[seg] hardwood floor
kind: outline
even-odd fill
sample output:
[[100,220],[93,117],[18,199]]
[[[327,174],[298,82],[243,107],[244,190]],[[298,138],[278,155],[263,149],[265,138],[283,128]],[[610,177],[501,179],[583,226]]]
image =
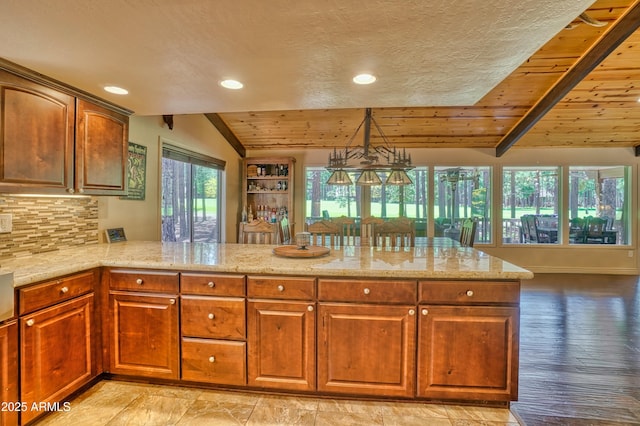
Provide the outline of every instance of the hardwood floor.
[[523,283],[521,299],[521,323],[519,400],[511,405],[511,409],[527,426],[548,425],[623,425],[640,424],[640,288],[638,276],[573,275],[563,274],[540,274],[530,281]]

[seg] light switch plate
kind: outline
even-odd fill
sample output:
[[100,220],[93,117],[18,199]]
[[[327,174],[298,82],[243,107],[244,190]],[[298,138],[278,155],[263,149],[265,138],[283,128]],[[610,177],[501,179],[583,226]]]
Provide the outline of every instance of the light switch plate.
[[12,214],[0,214],[0,233],[7,233],[12,232]]

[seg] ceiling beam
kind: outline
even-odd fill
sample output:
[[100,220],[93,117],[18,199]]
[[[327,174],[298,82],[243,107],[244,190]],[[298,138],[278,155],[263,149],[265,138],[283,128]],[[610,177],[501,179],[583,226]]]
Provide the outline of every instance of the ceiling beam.
[[234,149],[237,151],[241,158],[246,158],[246,150],[245,148],[232,131],[222,119],[219,114],[215,113],[204,113],[205,116],[214,126]]
[[640,0],[637,0],[600,38],[595,44],[590,47],[587,51],[536,103],[499,142],[496,148],[496,156],[500,157],[524,135],[552,108],[625,40],[640,27]]

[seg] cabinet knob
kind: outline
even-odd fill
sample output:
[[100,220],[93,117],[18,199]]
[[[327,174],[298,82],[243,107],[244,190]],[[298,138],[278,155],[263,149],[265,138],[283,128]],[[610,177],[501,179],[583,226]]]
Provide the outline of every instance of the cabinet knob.
[[283,285],[279,285],[278,284],[277,289],[279,292],[283,292],[284,291],[284,287]]
[[215,358],[214,356],[210,356],[208,360],[209,360],[210,363],[214,363],[215,362]]
[[62,287],[60,291],[62,291],[60,292],[64,294],[68,293],[69,289],[69,288],[65,286],[63,287]]
[[212,320],[216,317],[215,316],[214,313],[209,313],[208,316],[209,319]]
[[207,283],[208,287],[213,288],[215,287],[215,283],[212,281],[211,281]]
[[428,315],[428,309],[422,309],[421,312],[422,315],[424,316]]
[[409,309],[408,314],[409,312],[410,317],[411,316],[415,315],[415,310],[413,309]]
[[80,188],[79,187],[78,192],[82,194],[83,192],[84,194],[84,189],[82,188]]
[[365,288],[363,291],[365,295],[366,295],[370,294],[370,290],[369,288]]
[[26,325],[30,327],[34,325],[35,323],[36,322],[32,319],[30,319],[26,321]]
[[74,192],[75,192],[73,188],[68,188],[67,191],[69,194],[74,194]]
[[472,297],[474,294],[475,293],[471,290],[468,290],[467,289],[466,294],[468,297]]
[[142,285],[143,283],[143,279],[139,278],[136,280],[136,282],[138,285]]
[[174,305],[176,302],[176,300],[174,299],[170,299],[169,303],[172,305]]
[[307,307],[307,309],[310,313],[311,312],[314,310],[314,307],[310,305],[310,306]]

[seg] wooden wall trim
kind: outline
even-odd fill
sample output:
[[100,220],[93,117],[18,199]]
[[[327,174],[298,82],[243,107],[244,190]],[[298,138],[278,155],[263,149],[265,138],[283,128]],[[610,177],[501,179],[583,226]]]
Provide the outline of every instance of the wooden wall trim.
[[219,114],[215,113],[204,113],[205,116],[214,126],[234,149],[237,151],[241,158],[246,158],[246,150],[245,148],[232,131],[222,119]]
[[499,142],[496,148],[496,156],[500,157],[537,123],[541,118],[581,81],[617,47],[640,27],[640,0],[637,0],[600,38],[595,44],[590,47],[587,51],[536,103]]

